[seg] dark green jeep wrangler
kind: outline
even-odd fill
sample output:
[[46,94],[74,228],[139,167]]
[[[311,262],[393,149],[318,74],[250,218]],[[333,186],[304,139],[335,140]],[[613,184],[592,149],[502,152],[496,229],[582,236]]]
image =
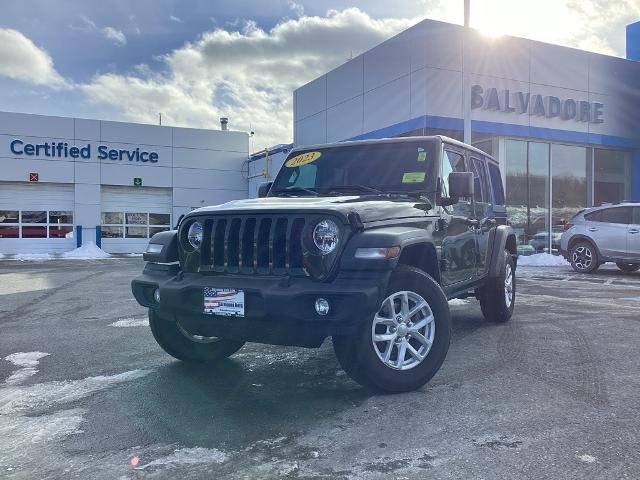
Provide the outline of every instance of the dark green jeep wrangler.
[[155,234],[144,256],[146,263],[143,274],[132,282],[132,290],[139,304],[149,308],[150,329],[159,344],[167,353],[183,361],[200,362],[220,360],[235,353],[246,342],[318,347],[330,336],[340,365],[357,382],[378,391],[397,392],[413,390],[428,382],[441,366],[449,349],[451,326],[448,299],[476,296],[486,319],[505,323],[513,314],[515,298],[516,237],[507,222],[502,181],[497,163],[482,151],[443,136],[357,141],[293,149],[272,184],[261,185],[259,199],[240,200],[192,211],[182,219],[177,230]]

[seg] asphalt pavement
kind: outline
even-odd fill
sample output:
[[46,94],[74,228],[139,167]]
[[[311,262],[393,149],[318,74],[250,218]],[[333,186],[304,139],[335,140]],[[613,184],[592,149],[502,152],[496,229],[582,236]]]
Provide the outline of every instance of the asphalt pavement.
[[144,310],[130,296],[130,280],[143,268],[139,258],[92,261],[0,262],[0,478],[17,479],[75,478],[79,479],[196,478],[234,479],[285,478],[325,479],[594,478],[640,478],[639,434],[640,428],[640,274],[623,274],[610,266],[590,276],[574,274],[569,268],[519,268],[516,314],[509,324],[495,325],[483,321],[477,301],[470,299],[451,302],[454,334],[447,359],[439,373],[424,388],[409,394],[373,396],[348,378],[335,361],[329,340],[318,350],[250,344],[217,366],[186,366],[168,356],[153,342]]

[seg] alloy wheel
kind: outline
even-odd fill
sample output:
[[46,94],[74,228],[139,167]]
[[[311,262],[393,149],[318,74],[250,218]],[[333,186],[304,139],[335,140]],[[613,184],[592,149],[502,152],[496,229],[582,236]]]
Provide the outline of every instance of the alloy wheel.
[[409,370],[421,364],[427,356],[433,344],[435,333],[435,319],[432,311],[427,301],[417,293],[410,291],[398,291],[389,296],[382,302],[382,306],[375,316],[372,325],[372,340],[375,351],[378,357],[387,367],[397,370]]
[[582,270],[586,270],[590,268],[593,262],[593,255],[590,248],[586,246],[580,246],[575,248],[573,252],[572,259],[573,263],[578,269]]
[[505,283],[504,281],[505,289],[504,287],[505,293],[505,300],[507,308],[511,307],[513,300],[513,287],[514,281],[513,271],[511,265],[507,263],[505,271]]

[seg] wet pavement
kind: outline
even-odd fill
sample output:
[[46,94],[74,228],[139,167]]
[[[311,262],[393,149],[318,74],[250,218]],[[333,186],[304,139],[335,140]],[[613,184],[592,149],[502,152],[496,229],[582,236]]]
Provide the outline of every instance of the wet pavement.
[[516,314],[510,324],[496,325],[483,321],[477,301],[471,299],[451,302],[454,333],[448,356],[440,372],[422,390],[402,395],[373,396],[350,380],[337,365],[329,340],[318,350],[248,344],[233,357],[214,366],[188,366],[172,359],[155,344],[146,321],[146,311],[131,298],[128,282],[143,268],[140,258],[92,261],[0,262],[0,478],[208,478],[225,479],[288,478],[367,479],[408,478],[639,478],[640,384],[640,274],[624,274],[609,266],[590,276],[579,275],[564,267],[519,269]]

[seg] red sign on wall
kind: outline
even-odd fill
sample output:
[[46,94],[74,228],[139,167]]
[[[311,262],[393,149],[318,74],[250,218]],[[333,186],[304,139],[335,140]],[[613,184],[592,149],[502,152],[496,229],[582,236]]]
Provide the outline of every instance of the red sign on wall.
[[32,173],[34,172],[30,173],[29,174],[29,181],[32,182],[39,182],[39,174],[37,173]]

